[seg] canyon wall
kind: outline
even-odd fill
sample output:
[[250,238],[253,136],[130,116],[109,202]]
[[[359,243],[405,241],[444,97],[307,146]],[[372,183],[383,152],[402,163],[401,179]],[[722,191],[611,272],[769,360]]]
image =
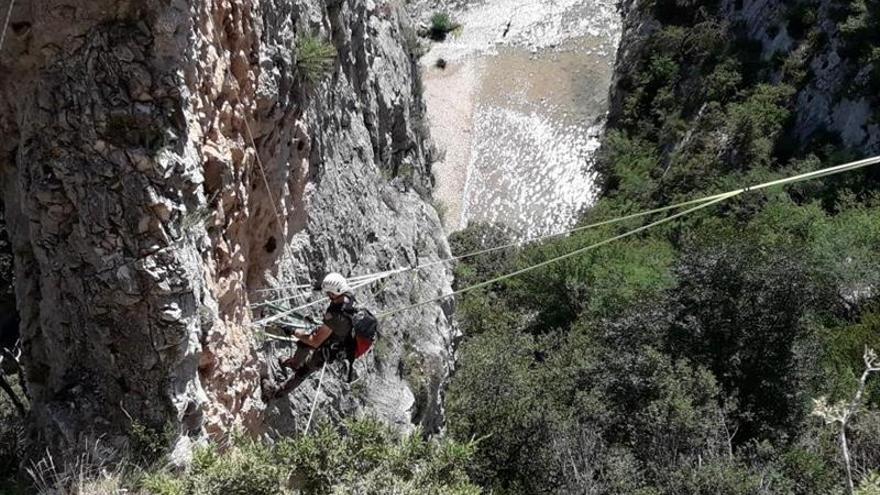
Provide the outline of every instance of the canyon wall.
[[[5,138],[0,162],[5,220],[14,259],[15,299],[21,319],[24,373],[37,432],[57,445],[76,443],[82,435],[105,434],[120,443],[134,423],[176,432],[178,447],[208,434],[220,435],[233,429],[293,431],[313,387],[308,382],[287,401],[267,407],[259,395],[260,375],[270,372],[268,346],[251,322],[264,315],[250,305],[278,294],[259,292],[269,286],[318,279],[331,269],[354,276],[447,257],[448,249],[436,212],[424,200],[431,190],[430,145],[425,128],[418,73],[412,57],[418,43],[405,15],[395,4],[361,0],[176,0],[116,1],[36,0],[15,6],[2,58],[0,121]],[[321,408],[336,414],[370,411],[405,429],[419,423],[435,428],[439,423],[439,385],[451,367],[449,308],[429,305],[382,323],[383,343],[366,359],[367,372],[356,394],[332,373],[325,382],[330,397],[341,398]],[[382,310],[450,291],[451,274],[439,266],[368,288],[358,298]],[[336,56],[328,69],[315,72],[301,47],[306,39],[333,46]]]

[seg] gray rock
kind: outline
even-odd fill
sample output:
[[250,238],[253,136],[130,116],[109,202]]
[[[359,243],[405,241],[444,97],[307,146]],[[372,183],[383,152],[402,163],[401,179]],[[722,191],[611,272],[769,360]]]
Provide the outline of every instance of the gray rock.
[[[123,438],[132,418],[158,429],[170,422],[192,440],[240,427],[259,433],[269,428],[291,433],[309,404],[308,383],[283,406],[266,407],[259,396],[259,377],[267,370],[249,307],[270,283],[308,280],[334,269],[353,276],[433,260],[450,254],[436,212],[423,201],[432,188],[420,86],[409,24],[397,6],[367,0],[264,2],[149,0],[138,2],[48,0],[37,7],[17,2],[11,22],[31,24],[25,35],[11,32],[0,56],[11,77],[4,78],[0,122],[5,138],[0,171],[6,222],[15,256],[15,288],[24,344],[23,361],[35,428],[59,448],[83,434],[109,433],[108,438]],[[439,386],[451,367],[449,316],[436,304],[383,321],[383,344],[366,362],[365,391],[351,390],[330,373],[320,413],[332,417],[371,411],[406,430],[417,422],[435,429],[440,423]],[[360,298],[380,310],[450,291],[451,272],[438,268],[393,279]],[[339,53],[331,71],[312,85],[298,69],[296,42],[309,32],[328,40]]]
[[[844,45],[838,22],[831,13],[836,4],[830,0],[824,0],[816,4],[817,19],[816,24],[822,32],[823,40],[820,45],[811,49],[804,63],[810,68],[810,78],[805,87],[801,88],[796,96],[793,135],[802,143],[807,143],[818,133],[828,132],[839,136],[845,147],[870,155],[880,152],[880,127],[875,124],[878,115],[876,105],[870,95],[853,95],[854,91],[868,76],[872,66],[860,67],[860,60],[840,58],[840,49]],[[719,6],[723,19],[733,25],[742,25],[751,39],[762,44],[761,58],[768,61],[775,55],[787,56],[794,50],[800,49],[788,32],[788,3],[781,0],[723,0]],[[625,17],[624,32],[618,54],[611,98],[612,102],[608,126],[613,127],[618,122],[626,95],[616,86],[623,74],[631,73],[646,39],[660,25],[639,6],[643,3],[638,0],[625,0],[621,5]],[[775,78],[782,79],[778,73]]]

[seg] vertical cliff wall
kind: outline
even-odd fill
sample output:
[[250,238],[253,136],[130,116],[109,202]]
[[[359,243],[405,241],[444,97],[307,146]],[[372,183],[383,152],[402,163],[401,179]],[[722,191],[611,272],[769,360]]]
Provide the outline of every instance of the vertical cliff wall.
[[[264,421],[295,414],[297,408],[267,411],[258,394],[259,375],[266,370],[257,348],[249,305],[274,276],[308,279],[331,269],[359,274],[448,255],[436,213],[421,198],[430,187],[418,78],[411,57],[405,20],[395,5],[363,0],[58,1],[36,0],[16,5],[2,59],[0,118],[3,133],[2,168],[3,202],[15,260],[15,292],[21,320],[26,384],[33,401],[33,420],[45,437],[70,443],[83,433],[124,434],[134,419],[149,426],[177,425],[187,438],[241,426],[260,432]],[[401,425],[436,417],[425,410],[415,412],[416,397],[403,379],[402,360],[417,364],[430,377],[420,404],[436,410],[437,385],[450,364],[446,348],[452,332],[445,312],[431,305],[385,326],[387,347],[369,383],[371,390],[350,401],[349,409],[372,408]],[[442,267],[389,284],[373,302],[390,306],[449,290],[450,275]],[[298,67],[296,44],[306,34],[330,41],[339,54],[332,70],[311,84]]]

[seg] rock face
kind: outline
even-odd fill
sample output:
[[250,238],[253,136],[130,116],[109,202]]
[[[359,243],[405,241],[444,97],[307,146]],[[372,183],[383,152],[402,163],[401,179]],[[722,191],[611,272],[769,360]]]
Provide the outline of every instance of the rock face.
[[[766,63],[779,56],[802,65],[808,74],[806,83],[797,93],[792,139],[795,143],[806,144],[817,138],[832,135],[839,137],[840,147],[871,153],[880,153],[880,128],[876,116],[876,96],[866,83],[875,69],[871,64],[864,65],[858,57],[846,53],[846,43],[841,32],[841,12],[846,3],[827,0],[811,3],[813,19],[810,27],[798,26],[795,4],[778,0],[722,0],[719,4],[720,18],[731,25],[742,27],[746,36],[758,45],[761,59]],[[617,57],[616,79],[612,85],[612,103],[609,121],[612,128],[619,117],[625,95],[615,89],[621,76],[630,72],[635,62],[640,57],[643,43],[647,35],[660,27],[659,23],[639,7],[646,2],[638,0],[626,0],[621,5],[625,20],[624,33]],[[792,33],[810,28],[812,33]]]
[[[15,260],[15,292],[21,320],[25,374],[37,430],[60,446],[84,434],[105,433],[120,441],[134,420],[157,429],[170,424],[183,433],[177,442],[234,429],[293,431],[312,388],[308,382],[286,402],[266,408],[259,396],[259,374],[267,372],[250,307],[271,283],[303,282],[333,269],[355,275],[444,258],[449,251],[435,211],[422,200],[431,187],[418,75],[413,62],[414,36],[397,6],[365,0],[208,0],[80,1],[38,0],[16,3],[2,57],[3,202]],[[372,371],[352,392],[330,373],[325,380],[333,413],[372,411],[403,427],[438,424],[438,385],[449,371],[452,330],[447,313],[436,304],[383,321],[383,342],[366,362]],[[384,309],[449,292],[451,275],[440,267],[392,279],[374,297],[366,292],[359,298]],[[338,54],[330,70],[310,80],[298,47],[307,36],[331,44]]]
[[761,44],[761,57],[766,60],[798,50],[805,59],[812,76],[808,86],[799,92],[797,102],[797,121],[795,125],[796,137],[801,141],[807,140],[817,132],[830,132],[840,136],[842,145],[849,148],[880,152],[880,126],[873,119],[874,107],[867,97],[851,90],[854,84],[864,80],[872,70],[871,66],[860,67],[858,60],[843,54],[844,44],[840,30],[840,22],[833,20],[835,10],[840,9],[841,3],[827,0],[818,3],[816,10],[816,30],[823,35],[823,42],[808,52],[807,47],[798,47],[789,31],[793,28],[789,13],[790,7],[780,0],[723,0],[722,9],[732,22],[740,22],[748,27],[749,36]]

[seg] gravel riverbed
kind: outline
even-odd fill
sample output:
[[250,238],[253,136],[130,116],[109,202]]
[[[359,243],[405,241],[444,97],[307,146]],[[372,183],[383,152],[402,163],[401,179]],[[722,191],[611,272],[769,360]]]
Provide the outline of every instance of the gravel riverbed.
[[[560,231],[572,225],[580,212],[595,200],[596,192],[591,165],[607,108],[607,97],[621,26],[615,2],[607,0],[491,0],[450,7],[449,14],[463,27],[444,42],[434,43],[422,59],[427,107],[432,133],[444,155],[434,167],[437,184],[434,199],[444,207],[446,228],[451,232],[462,228],[472,221],[504,222],[524,237]],[[425,3],[417,13],[426,22],[431,12],[446,10],[444,6]],[[443,69],[436,67],[440,58],[447,64]]]

